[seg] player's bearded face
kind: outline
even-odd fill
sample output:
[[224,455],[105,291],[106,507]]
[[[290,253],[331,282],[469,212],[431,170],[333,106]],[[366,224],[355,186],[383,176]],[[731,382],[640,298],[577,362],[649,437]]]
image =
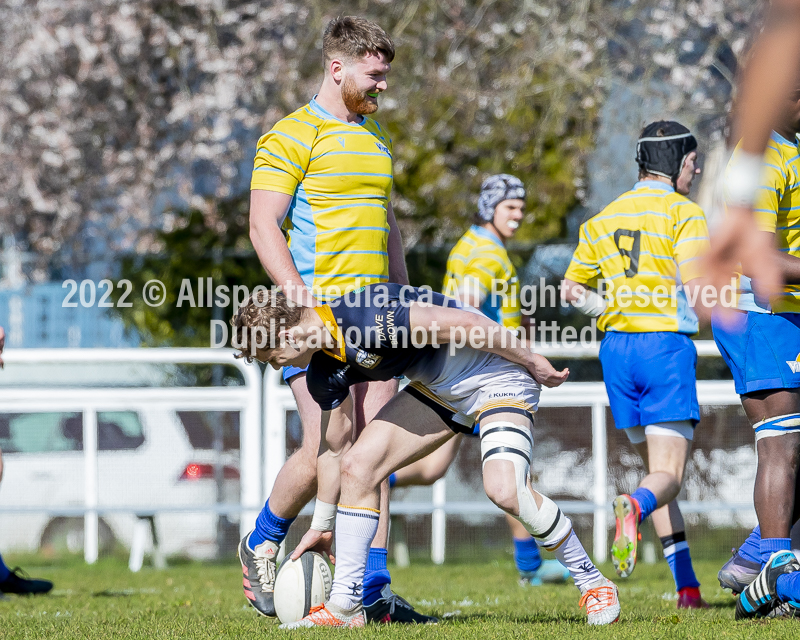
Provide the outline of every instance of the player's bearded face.
[[361,89],[355,79],[349,75],[345,75],[342,84],[342,98],[345,105],[348,110],[354,113],[362,115],[367,115],[375,112],[378,108],[377,98],[372,98],[367,94],[376,92],[374,85],[366,89]]

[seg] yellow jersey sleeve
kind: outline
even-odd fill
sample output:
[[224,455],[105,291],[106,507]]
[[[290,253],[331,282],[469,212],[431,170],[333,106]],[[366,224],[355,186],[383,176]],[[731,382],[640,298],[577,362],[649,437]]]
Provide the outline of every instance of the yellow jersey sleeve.
[[692,201],[672,205],[675,217],[675,233],[673,241],[675,260],[680,271],[681,279],[684,283],[701,276],[701,257],[709,248],[709,235],[705,215],[701,208]]
[[765,152],[761,185],[758,191],[754,209],[754,214],[759,230],[776,234],[778,223],[778,216],[779,206],[787,187],[786,169],[780,153],[774,146],[770,145]]
[[595,248],[591,242],[586,227],[586,223],[580,226],[579,235],[579,242],[578,246],[573,254],[570,264],[565,274],[565,278],[581,284],[587,284],[591,282],[596,282],[601,273]]
[[313,124],[288,117],[281,120],[267,133],[259,139],[251,182],[251,190],[266,190],[293,195],[308,170],[313,144],[317,134],[317,129]]

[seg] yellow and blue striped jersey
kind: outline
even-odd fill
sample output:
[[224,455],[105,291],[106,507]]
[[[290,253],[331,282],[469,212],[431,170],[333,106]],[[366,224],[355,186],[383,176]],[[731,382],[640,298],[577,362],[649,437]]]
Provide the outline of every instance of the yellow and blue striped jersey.
[[490,318],[509,328],[518,328],[521,323],[519,296],[519,286],[515,269],[501,240],[489,231],[474,224],[460,239],[449,254],[443,288],[445,295],[459,297],[457,292],[465,290],[478,292],[483,301],[480,310]]
[[[773,131],[765,153],[761,186],[759,190],[754,208],[757,225],[760,230],[776,234],[776,238],[779,250],[800,259],[800,147],[797,139],[790,141]],[[800,312],[800,284],[787,284],[784,289],[784,293],[771,301],[771,309],[775,313],[787,312],[794,313]],[[744,310],[758,312],[768,312],[770,308],[764,302],[755,299],[749,277],[740,277],[738,307]]]
[[601,330],[638,333],[664,331],[692,334],[698,330],[697,318],[687,300],[681,284],[699,276],[699,258],[708,246],[708,233],[705,215],[699,206],[678,193],[669,185],[656,181],[636,182],[633,189],[623,194],[602,210],[581,225],[579,243],[564,277],[585,285],[597,277],[605,281],[607,310],[599,317],[598,326]]
[[375,120],[364,117],[360,123],[347,123],[336,118],[312,99],[310,103],[284,118],[259,139],[251,182],[251,189],[273,191],[294,196],[283,227],[295,265],[306,286],[311,287],[320,300],[326,301],[362,285],[388,281],[388,233],[387,209],[393,182],[392,145],[390,137]]

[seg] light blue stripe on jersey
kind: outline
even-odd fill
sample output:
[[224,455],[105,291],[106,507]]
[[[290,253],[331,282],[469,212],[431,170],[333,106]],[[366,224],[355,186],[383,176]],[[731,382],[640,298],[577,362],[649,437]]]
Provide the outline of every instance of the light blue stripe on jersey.
[[[323,156],[338,156],[342,155],[349,156],[358,156],[383,157],[387,154],[380,152],[356,152],[342,151],[332,152],[328,151],[320,154],[311,158],[310,161],[313,161]],[[346,135],[350,135],[349,133]]]
[[311,152],[311,147],[294,137],[281,131],[273,129],[272,132],[277,135],[287,138],[298,144]]
[[383,232],[388,233],[389,229],[384,227],[370,226],[361,226],[359,227],[348,227],[335,229],[319,232],[319,235],[323,235],[331,233],[338,233],[344,230],[378,230]]
[[677,310],[678,332],[691,335],[697,333],[699,329],[699,324],[697,316],[689,304],[683,287],[679,287],[677,294]]
[[302,172],[305,172],[304,168],[297,164],[281,156],[276,154],[269,151],[265,147],[261,147],[256,151],[275,158],[279,160],[295,167]]
[[352,204],[344,205],[339,205],[332,207],[317,210],[316,212],[317,214],[326,213],[339,210],[350,209],[357,207],[360,208],[377,208],[384,209],[384,205],[380,204],[365,204],[362,203],[354,205]]
[[326,275],[325,277],[328,279],[333,279],[346,277],[349,278],[360,277],[367,278],[377,278],[384,279],[387,277],[383,274],[376,274],[354,273],[339,273],[334,275]]
[[750,278],[741,274],[739,282],[739,295],[737,308],[744,311],[759,313],[771,313],[770,305],[759,304],[752,288],[752,282]]
[[350,194],[330,194],[311,192],[307,192],[307,195],[312,198],[316,197],[320,197],[328,199],[340,198],[341,199],[350,199],[354,200],[359,199],[377,199],[386,200],[387,196],[384,194],[360,194],[356,195]]
[[317,230],[314,224],[311,209],[302,182],[297,188],[291,205],[289,209],[292,228],[288,232],[290,240],[290,248],[292,257],[298,272],[306,286],[312,287],[315,267],[315,251]]
[[380,251],[349,250],[342,250],[344,251],[321,252],[317,252],[317,255],[329,255],[352,254],[358,254],[379,255],[388,256],[388,252]]
[[321,172],[313,175],[323,175],[327,177],[333,177],[356,176],[373,176],[393,178],[393,174],[386,174],[366,172],[354,172],[334,173]]

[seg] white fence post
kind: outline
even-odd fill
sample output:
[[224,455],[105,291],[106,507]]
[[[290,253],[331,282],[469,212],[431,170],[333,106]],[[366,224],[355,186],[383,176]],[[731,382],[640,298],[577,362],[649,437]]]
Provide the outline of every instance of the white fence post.
[[262,444],[261,405],[263,401],[263,394],[260,370],[256,364],[242,370],[249,392],[248,404],[242,410],[240,436],[240,501],[243,508],[240,518],[240,536],[242,537],[252,530],[262,505],[261,480],[263,476],[262,463]]
[[445,557],[446,527],[446,514],[444,508],[446,504],[446,478],[442,477],[433,484],[433,491],[432,500],[433,504],[432,517],[432,532],[431,557],[434,564],[440,565],[444,563]]
[[593,403],[592,408],[592,444],[593,474],[594,478],[593,487],[594,516],[593,523],[593,558],[595,562],[604,562],[607,558],[608,541],[607,536],[607,517],[606,513],[607,491],[607,444],[606,421],[606,406],[601,403]]
[[88,407],[83,413],[84,480],[85,496],[84,535],[84,556],[87,563],[92,564],[97,561],[99,553],[99,526],[97,509],[99,498],[98,441],[97,410],[93,407]]

